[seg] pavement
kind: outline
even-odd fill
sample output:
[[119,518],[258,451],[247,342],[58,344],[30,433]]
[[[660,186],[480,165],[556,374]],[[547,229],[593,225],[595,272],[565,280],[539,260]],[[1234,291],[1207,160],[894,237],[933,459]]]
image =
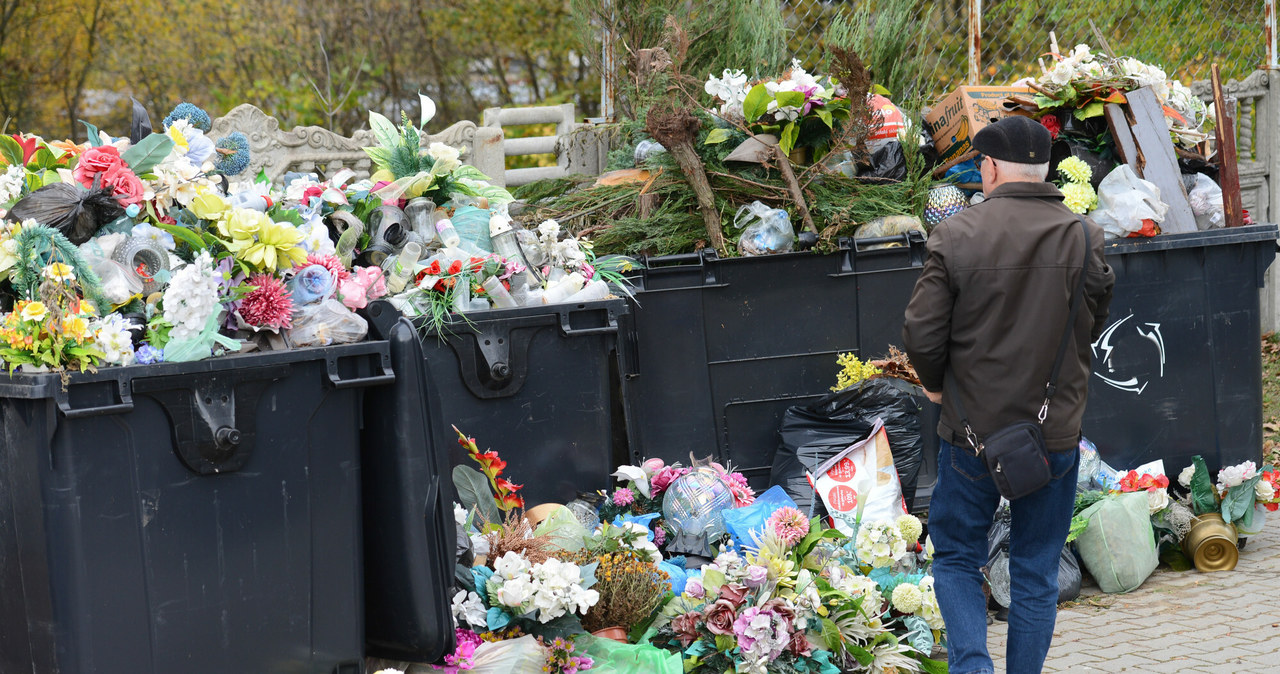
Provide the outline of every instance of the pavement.
[[[1280,521],[1271,518],[1261,534],[1249,538],[1234,571],[1203,573],[1193,570],[1179,573],[1162,566],[1139,589],[1124,595],[1104,595],[1087,577],[1080,599],[1060,607],[1053,640],[1043,672],[1137,672],[1230,674],[1280,672]],[[1004,672],[1007,623],[997,622],[989,627],[989,647],[998,672]]]

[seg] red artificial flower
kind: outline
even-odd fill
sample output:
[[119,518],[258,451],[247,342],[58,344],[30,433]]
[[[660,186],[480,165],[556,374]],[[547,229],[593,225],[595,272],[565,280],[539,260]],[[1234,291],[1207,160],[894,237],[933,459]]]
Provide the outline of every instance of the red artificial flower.
[[509,510],[516,508],[525,508],[525,500],[517,494],[509,493],[500,497],[499,502],[500,509]]
[[460,260],[455,260],[448,266],[447,274],[451,275],[455,275],[459,273],[462,269],[462,264]]
[[1264,504],[1264,506],[1268,512],[1276,512],[1280,507],[1280,503],[1268,503]]
[[92,187],[95,177],[101,173],[105,173],[114,168],[121,167],[125,164],[117,148],[111,146],[101,146],[88,149],[80,158],[73,172],[74,179],[86,188]]
[[492,477],[496,477],[501,474],[507,465],[499,456],[496,452],[491,450],[483,453],[476,454],[473,458],[479,463],[486,474]]
[[248,284],[256,287],[242,301],[239,312],[246,324],[277,329],[291,327],[291,317],[293,306],[291,295],[280,280],[268,274],[257,274],[248,279]]
[[1048,114],[1040,118],[1040,122],[1051,134],[1052,139],[1056,140],[1062,131],[1062,126],[1060,121],[1056,115],[1052,114]]
[[497,478],[495,483],[500,492],[505,493],[514,493],[519,491],[523,485],[513,483],[509,480],[505,478]]
[[320,196],[324,193],[324,188],[318,185],[315,185],[307,188],[303,193],[301,201],[304,205],[310,203],[311,198]]
[[21,147],[23,151],[23,158],[22,162],[25,166],[36,152],[38,148],[39,139],[34,136],[24,141],[21,134],[13,134],[12,137]]

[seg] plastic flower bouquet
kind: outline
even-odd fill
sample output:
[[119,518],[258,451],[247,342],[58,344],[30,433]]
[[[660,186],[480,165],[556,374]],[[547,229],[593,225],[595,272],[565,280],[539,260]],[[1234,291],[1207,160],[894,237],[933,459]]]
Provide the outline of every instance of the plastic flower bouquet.
[[[810,74],[796,58],[782,77],[757,83],[749,87],[743,71],[725,70],[721,78],[710,76],[703,89],[720,103],[720,114],[730,120],[742,118],[753,133],[778,135],[780,149],[786,154],[798,147],[812,147],[820,150],[817,154],[825,154],[825,146],[831,139],[838,123],[848,119],[850,112],[849,102],[839,89],[839,83],[829,76]],[[712,144],[728,140],[731,134],[726,128],[708,135],[706,142]]]
[[486,606],[486,624],[489,630],[503,630],[515,625],[528,633],[549,637],[566,636],[583,631],[579,618],[600,601],[600,594],[594,589],[596,564],[582,566],[553,558],[534,564],[522,555],[508,552],[493,562],[493,567],[472,567],[474,590]]

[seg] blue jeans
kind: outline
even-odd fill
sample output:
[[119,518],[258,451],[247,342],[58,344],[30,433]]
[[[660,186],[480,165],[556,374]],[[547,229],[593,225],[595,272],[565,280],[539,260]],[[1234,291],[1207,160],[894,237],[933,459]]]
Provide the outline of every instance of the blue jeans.
[[[983,578],[980,569],[988,563],[988,534],[1000,497],[984,463],[970,451],[941,440],[938,481],[929,509],[929,532],[935,551],[933,571],[938,602],[947,630],[948,661],[950,674],[986,674],[995,672],[987,647],[987,603],[982,590]],[[1059,559],[1069,530],[1076,489],[1078,450],[1050,454],[1051,482],[1037,492],[1013,502],[1010,547],[1011,603],[1008,620],[1007,669],[1008,674],[1035,674],[1041,671],[1053,634],[1057,608]]]

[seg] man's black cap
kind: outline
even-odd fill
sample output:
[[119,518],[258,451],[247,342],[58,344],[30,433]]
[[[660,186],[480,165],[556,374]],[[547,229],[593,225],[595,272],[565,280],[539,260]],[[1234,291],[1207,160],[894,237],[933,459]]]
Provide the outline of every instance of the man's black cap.
[[1049,162],[1052,139],[1050,133],[1046,127],[1024,116],[1009,116],[981,129],[973,136],[972,145],[977,151],[989,157],[1010,162],[1028,164],[1041,164]]

